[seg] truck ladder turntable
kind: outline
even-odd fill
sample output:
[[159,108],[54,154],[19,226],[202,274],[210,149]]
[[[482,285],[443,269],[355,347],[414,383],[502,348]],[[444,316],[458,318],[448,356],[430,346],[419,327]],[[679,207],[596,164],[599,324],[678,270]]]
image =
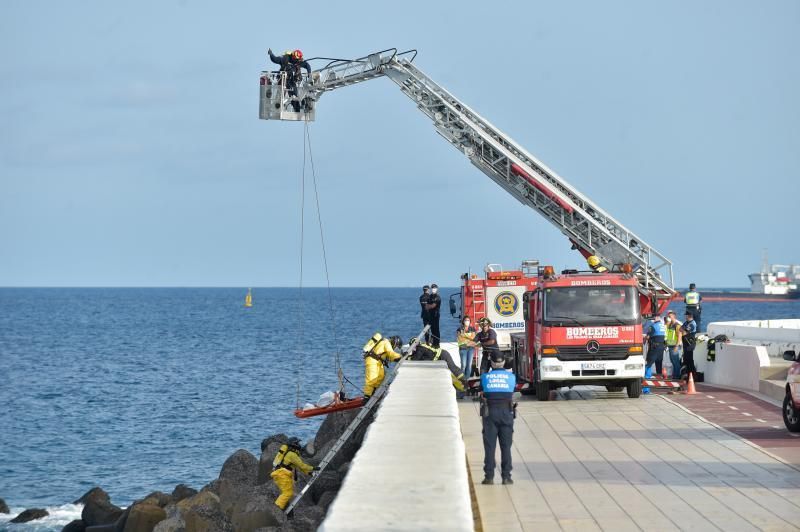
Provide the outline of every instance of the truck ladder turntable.
[[395,83],[433,123],[437,133],[466,156],[479,169],[523,204],[533,209],[558,228],[584,256],[597,255],[604,266],[612,270],[623,264],[631,264],[639,282],[640,293],[655,305],[655,313],[664,308],[676,296],[671,261],[606,212],[513,140],[435,82],[414,65],[415,50],[399,53],[393,48],[353,60],[333,60],[304,79],[297,98],[312,103],[307,112],[294,113],[286,110],[291,98],[287,99],[285,90],[269,90],[264,80],[276,74],[262,73],[260,118],[270,120],[313,120],[316,106],[323,93],[384,76]]

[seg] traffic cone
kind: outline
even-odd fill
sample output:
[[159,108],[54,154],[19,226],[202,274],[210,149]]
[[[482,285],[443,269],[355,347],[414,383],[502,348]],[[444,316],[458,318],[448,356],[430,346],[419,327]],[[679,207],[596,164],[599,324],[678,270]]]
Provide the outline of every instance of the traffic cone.
[[692,372],[689,372],[687,390],[686,394],[688,395],[697,394],[694,381]]
[[666,366],[662,366],[662,372],[661,376],[663,380],[667,380],[668,378]]

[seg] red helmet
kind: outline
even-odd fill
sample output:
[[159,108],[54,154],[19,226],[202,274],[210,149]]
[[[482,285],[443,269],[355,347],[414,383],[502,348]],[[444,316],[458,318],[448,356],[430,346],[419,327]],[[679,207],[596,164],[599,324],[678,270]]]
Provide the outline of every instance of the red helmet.
[[301,50],[297,49],[292,52],[292,56],[295,60],[299,60],[298,61],[303,59],[303,54]]

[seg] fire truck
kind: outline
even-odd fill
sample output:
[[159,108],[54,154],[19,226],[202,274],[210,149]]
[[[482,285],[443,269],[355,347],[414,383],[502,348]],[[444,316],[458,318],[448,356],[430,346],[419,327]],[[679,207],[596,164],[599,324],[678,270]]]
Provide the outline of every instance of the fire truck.
[[[595,255],[606,273],[567,271],[558,274],[531,261],[519,270],[505,271],[495,265],[487,268],[485,279],[466,274],[460,296],[463,312],[476,320],[487,315],[497,326],[500,346],[512,352],[516,373],[534,389],[541,400],[560,384],[602,384],[613,390],[627,388],[629,396],[639,396],[643,373],[641,319],[664,311],[678,294],[674,287],[672,262],[503,132],[423,72],[415,65],[416,50],[401,52],[392,48],[355,59],[311,58],[309,62],[322,65],[290,88],[280,73],[262,71],[260,79],[259,118],[267,120],[314,121],[319,100],[326,93],[374,79],[389,78],[433,124],[435,131],[474,165],[517,200],[535,211],[558,229],[584,258]],[[458,305],[451,298],[451,308]]]
[[[539,400],[548,401],[551,391],[565,386],[584,385],[601,385],[612,391],[627,391],[628,396],[634,398],[642,394],[641,380],[644,369],[641,311],[637,280],[628,265],[620,265],[612,272],[598,273],[588,271],[564,270],[558,275],[551,266],[540,266],[538,261],[526,260],[519,270],[504,270],[497,264],[486,265],[484,277],[467,274],[462,275],[463,284],[459,293],[450,296],[450,313],[458,317],[469,316],[473,323],[488,316],[497,334],[498,347],[504,352],[520,383],[523,393],[535,393]],[[475,369],[481,355],[476,353]]]

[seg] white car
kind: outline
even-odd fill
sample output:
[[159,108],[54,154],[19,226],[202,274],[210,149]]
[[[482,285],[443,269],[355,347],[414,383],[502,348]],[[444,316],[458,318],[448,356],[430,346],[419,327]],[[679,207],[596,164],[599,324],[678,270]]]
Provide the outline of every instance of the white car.
[[786,385],[786,395],[784,399],[782,411],[785,425],[790,432],[800,432],[800,359],[795,351],[785,351],[783,357],[786,360],[794,362],[788,371]]

